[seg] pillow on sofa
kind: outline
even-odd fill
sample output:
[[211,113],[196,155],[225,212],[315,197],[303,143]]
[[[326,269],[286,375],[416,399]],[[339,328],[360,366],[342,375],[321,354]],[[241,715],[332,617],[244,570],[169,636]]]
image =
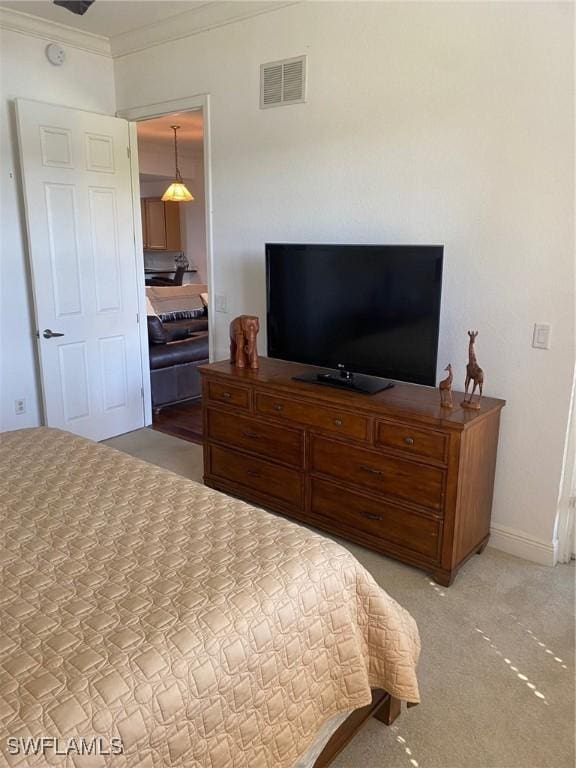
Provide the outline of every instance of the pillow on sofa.
[[147,315],[148,338],[150,344],[164,344],[168,341],[168,337],[160,318],[155,315]]
[[171,287],[150,286],[146,288],[146,294],[155,314],[163,321],[171,321],[196,318],[205,314],[205,307],[200,295],[200,290],[206,286],[195,284],[186,284],[188,285]]
[[146,311],[148,316],[156,316],[157,314],[147,294],[146,297]]
[[175,311],[163,313],[158,317],[164,322],[169,322],[181,320],[194,319],[201,317],[206,314],[206,307],[196,308],[197,309]]

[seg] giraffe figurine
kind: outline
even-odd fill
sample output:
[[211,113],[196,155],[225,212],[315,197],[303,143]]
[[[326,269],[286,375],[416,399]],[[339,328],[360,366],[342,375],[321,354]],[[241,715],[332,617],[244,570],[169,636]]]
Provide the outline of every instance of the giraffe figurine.
[[451,390],[453,378],[452,366],[449,363],[444,370],[448,371],[448,376],[439,383],[440,399],[440,405],[444,408],[453,408],[452,394]]
[[[478,365],[475,353],[474,346],[475,340],[479,331],[468,331],[469,340],[469,360],[466,369],[465,394],[464,399],[461,404],[464,408],[476,410],[480,410],[480,402],[482,394],[484,379],[484,374],[482,368]],[[468,398],[468,390],[470,381],[473,381],[473,387],[470,395]],[[478,386],[479,394],[477,401],[473,401],[473,397]]]

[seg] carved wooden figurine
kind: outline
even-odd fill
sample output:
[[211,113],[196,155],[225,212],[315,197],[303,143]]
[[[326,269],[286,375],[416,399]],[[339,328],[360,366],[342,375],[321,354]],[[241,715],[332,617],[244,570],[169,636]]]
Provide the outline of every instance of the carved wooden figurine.
[[246,367],[246,360],[244,350],[244,335],[242,327],[242,316],[234,318],[230,325],[230,360],[236,367],[241,368]]
[[243,315],[235,318],[231,323],[230,328],[230,360],[239,368],[244,368],[247,366],[254,370],[258,369],[257,336],[259,329],[259,319],[255,316]]
[[[466,369],[465,394],[464,399],[461,403],[462,407],[476,410],[480,410],[480,402],[482,394],[484,379],[484,374],[477,362],[474,347],[474,343],[479,331],[468,331],[469,340],[469,360]],[[468,390],[470,381],[473,381],[473,387],[470,395],[468,398]],[[478,386],[479,394],[477,401],[473,401],[473,397]]]
[[448,364],[444,370],[448,371],[448,376],[439,383],[440,399],[440,406],[446,408],[453,408],[452,392],[451,390],[453,379],[452,364]]

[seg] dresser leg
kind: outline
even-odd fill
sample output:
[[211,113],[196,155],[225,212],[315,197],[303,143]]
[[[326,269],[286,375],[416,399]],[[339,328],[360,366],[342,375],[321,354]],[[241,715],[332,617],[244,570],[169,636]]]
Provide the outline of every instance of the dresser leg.
[[479,555],[483,553],[487,546],[488,542],[488,538],[486,538],[486,539],[480,546],[476,551],[476,555],[477,553]]
[[456,574],[456,570],[450,570],[438,569],[432,572],[432,577],[436,583],[442,586],[447,587],[451,586],[455,578]]
[[387,725],[391,725],[399,715],[401,710],[401,700],[389,695],[387,701],[378,709],[374,715],[375,718]]

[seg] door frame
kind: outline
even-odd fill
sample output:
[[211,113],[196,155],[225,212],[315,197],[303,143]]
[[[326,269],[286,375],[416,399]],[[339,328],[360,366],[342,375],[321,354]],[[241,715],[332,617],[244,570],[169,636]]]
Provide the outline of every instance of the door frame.
[[[214,337],[214,312],[215,303],[214,292],[212,184],[210,94],[199,94],[192,96],[125,109],[116,111],[117,116],[129,121],[133,202],[133,212],[136,252],[143,255],[138,260],[141,266],[138,287],[141,318],[147,317],[146,303],[139,184],[139,171],[136,122],[162,116],[176,112],[201,110],[203,117],[203,149],[206,249],[208,297],[209,360],[213,363]],[[152,424],[152,416],[147,323],[141,322],[140,329],[143,367],[148,366],[143,372],[145,424]]]

